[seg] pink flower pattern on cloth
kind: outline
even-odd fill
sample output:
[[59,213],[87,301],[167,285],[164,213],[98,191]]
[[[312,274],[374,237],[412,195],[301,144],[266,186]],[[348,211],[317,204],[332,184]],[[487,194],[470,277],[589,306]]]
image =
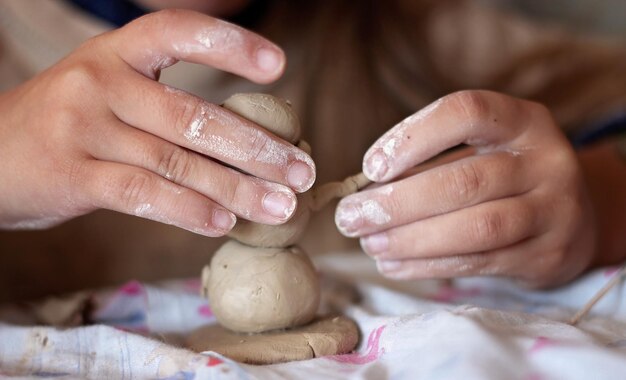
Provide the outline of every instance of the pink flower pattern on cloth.
[[[541,292],[522,289],[507,281],[494,279],[470,279],[457,281],[453,284],[418,282],[414,288],[399,290],[376,283],[366,283],[355,278],[353,291],[359,291],[360,303],[353,303],[352,298],[336,297],[333,307],[357,321],[362,338],[356,350],[352,353],[268,366],[255,366],[238,363],[214,352],[196,353],[183,348],[172,337],[182,337],[199,327],[216,321],[209,304],[199,294],[200,283],[197,278],[170,281],[154,285],[131,281],[116,288],[94,292],[95,308],[88,317],[93,325],[75,328],[25,327],[0,322],[0,377],[76,377],[99,378],[102,373],[112,379],[148,378],[153,379],[384,379],[489,379],[515,378],[525,380],[562,379],[587,379],[592,368],[594,379],[620,378],[626,371],[626,304],[623,300],[624,283],[617,286],[594,310],[591,317],[576,327],[564,323],[581,304],[610,278],[605,269],[590,274],[564,288]],[[331,286],[324,291],[337,292]],[[321,280],[330,280],[326,274]]]

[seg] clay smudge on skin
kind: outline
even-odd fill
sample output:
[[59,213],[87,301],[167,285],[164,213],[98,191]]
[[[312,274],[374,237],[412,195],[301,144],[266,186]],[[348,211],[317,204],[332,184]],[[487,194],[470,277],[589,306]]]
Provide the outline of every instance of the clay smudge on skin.
[[190,124],[184,135],[190,142],[194,142],[199,141],[204,132],[204,129],[208,121],[215,119],[215,115],[213,113],[209,113],[208,107],[202,106],[200,112],[200,113]]
[[[365,165],[364,170],[373,176],[381,171],[384,166],[391,167],[390,163],[394,161],[399,161],[404,159],[401,149],[402,143],[405,139],[407,129],[422,121],[432,114],[442,104],[443,100],[439,99],[426,107],[403,120],[381,137],[366,154]],[[382,152],[385,158],[372,158],[376,152]]]
[[153,56],[153,58],[152,62],[150,66],[152,70],[156,72],[162,70],[171,66],[175,64],[178,61],[174,58],[169,56],[166,56],[161,54],[157,54]]
[[164,87],[165,92],[166,92],[175,96],[181,96],[186,95],[188,94],[184,91],[177,88],[173,87],[169,85],[163,85]]
[[382,150],[388,158],[396,154],[396,151],[406,135],[406,131],[409,127],[421,122],[432,114],[435,110],[441,106],[443,100],[439,99],[417,112],[404,119],[395,127],[388,132],[374,147]]
[[153,205],[149,203],[141,203],[133,210],[132,214],[136,216],[156,221],[166,224],[171,225],[175,225],[176,223],[167,217],[167,216],[155,209]]
[[349,236],[354,235],[358,230],[362,226],[363,222],[380,226],[385,224],[391,221],[391,217],[385,210],[378,201],[370,199],[360,202],[354,203],[350,205],[341,207],[337,210],[336,219],[336,224],[343,233]]
[[352,231],[359,227],[357,224],[361,219],[361,215],[357,207],[341,207],[337,209],[336,218],[336,223],[339,228],[343,232],[348,234]]
[[[293,214],[297,205],[297,202],[293,202],[290,207],[285,209],[284,211],[284,215],[286,219],[287,218]],[[284,193],[288,195],[289,195],[289,192],[282,192]]]
[[162,54],[162,53],[149,48],[144,50],[144,57],[145,61],[153,74],[155,74],[166,68],[170,67],[178,62],[176,58],[169,55]]
[[385,155],[389,157],[394,155],[396,147],[398,143],[398,139],[392,138],[391,138],[383,145],[382,150],[385,154]]
[[193,226],[184,225],[177,221],[171,219],[161,211],[157,210],[151,203],[141,203],[133,210],[132,214],[136,216],[166,224],[175,226],[195,233],[202,234],[211,233],[215,231],[210,227],[209,222],[200,222],[192,220],[188,220]]
[[379,195],[383,196],[387,196],[391,195],[394,191],[394,189],[393,185],[389,184],[373,190],[373,191]]
[[[465,275],[491,275],[499,273],[500,267],[490,265],[484,266],[479,259],[470,259],[463,257],[447,257],[428,260],[425,264],[425,270],[430,273],[437,272],[446,272],[453,273],[453,272]],[[411,275],[410,270],[405,273],[401,273],[408,277]]]
[[12,230],[35,230],[46,229],[54,226],[59,224],[66,219],[60,216],[58,217],[52,217],[43,217],[36,219],[31,219],[19,221],[14,223],[2,226],[4,228]]
[[[182,188],[178,186],[171,182],[165,181],[161,182],[160,183],[160,188],[164,190],[169,192],[175,195],[179,195],[183,192]],[[168,180],[167,176],[172,177],[172,175],[168,173],[166,173],[166,177]]]
[[225,22],[217,21],[213,27],[202,29],[195,34],[193,41],[189,42],[175,43],[173,47],[181,56],[185,56],[196,53],[205,53],[208,51],[223,52],[227,52],[237,48],[238,46],[242,46],[244,42],[244,35],[241,29],[231,24]]
[[[279,166],[283,168],[289,163],[291,157],[305,163],[311,167],[314,167],[312,159],[302,151],[290,152],[280,143],[268,137],[259,130],[252,128],[243,128],[241,120],[225,112],[219,115],[219,120],[227,129],[232,131],[232,139],[208,133],[205,129],[209,121],[218,119],[215,111],[204,105],[199,114],[190,124],[184,135],[189,142],[207,152],[215,153],[218,159],[225,159],[235,162],[248,162],[253,160],[263,163]],[[241,143],[252,141],[261,141],[265,141],[260,151],[246,149]]]
[[226,50],[236,46],[242,46],[244,38],[242,31],[238,28],[232,25],[221,22],[214,27],[202,30],[195,35],[195,40],[207,49],[221,49]]
[[171,225],[175,225],[175,222],[168,218],[167,216],[155,209],[153,205],[149,203],[142,203],[137,206],[132,214],[140,217],[157,221],[167,224]]
[[365,220],[371,223],[378,225],[382,225],[387,223],[391,220],[390,216],[377,201],[373,200],[367,200],[362,204],[361,208],[361,212]]
[[[449,257],[445,258],[433,259],[426,261],[425,266],[426,273],[451,272],[465,274],[469,274],[473,272],[475,268],[475,265],[473,265],[466,260],[456,257]],[[411,270],[398,273],[398,276],[409,277],[411,274]]]
[[143,203],[139,205],[138,205],[134,211],[134,214],[138,216],[143,216],[147,214],[152,208],[152,205],[148,203]]
[[196,35],[195,40],[201,44],[203,46],[208,49],[209,49],[213,48],[214,44],[214,42],[212,38],[212,33],[208,30],[203,30]]

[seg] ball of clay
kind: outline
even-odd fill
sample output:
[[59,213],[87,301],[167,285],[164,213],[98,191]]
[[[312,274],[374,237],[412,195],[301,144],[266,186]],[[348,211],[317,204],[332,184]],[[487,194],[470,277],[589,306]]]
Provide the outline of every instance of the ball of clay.
[[267,225],[240,219],[232,230],[227,235],[250,246],[272,248],[287,247],[296,243],[307,227],[311,214],[311,205],[312,197],[310,193],[297,194],[298,205],[292,217],[285,223],[278,225]]
[[212,311],[221,325],[233,331],[253,333],[298,326],[308,323],[313,319],[318,308],[320,299],[320,290],[318,276],[309,258],[298,247],[282,248],[264,248],[250,247],[235,241],[228,241],[215,253],[210,265],[203,270],[203,292],[208,296]]
[[267,94],[257,93],[234,94],[223,103],[223,107],[247,119],[252,121],[285,140],[294,144],[299,141],[301,133],[301,127],[298,117],[285,100]]

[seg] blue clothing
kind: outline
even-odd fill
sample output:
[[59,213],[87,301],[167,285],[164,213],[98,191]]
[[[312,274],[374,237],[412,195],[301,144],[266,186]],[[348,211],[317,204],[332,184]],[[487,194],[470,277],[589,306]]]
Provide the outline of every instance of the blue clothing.
[[131,0],[66,0],[70,3],[85,11],[110,23],[115,26],[121,26],[147,13],[146,10],[138,6]]
[[[137,5],[131,0],[65,0],[77,7],[115,26],[122,26],[135,19],[147,13],[147,10]],[[243,11],[229,19],[228,20],[241,26],[248,27],[253,27],[258,20],[266,13],[269,1],[265,0],[253,0]]]
[[603,120],[571,137],[571,141],[575,147],[580,147],[594,143],[602,139],[612,136],[626,136],[626,112],[614,116],[605,120]]

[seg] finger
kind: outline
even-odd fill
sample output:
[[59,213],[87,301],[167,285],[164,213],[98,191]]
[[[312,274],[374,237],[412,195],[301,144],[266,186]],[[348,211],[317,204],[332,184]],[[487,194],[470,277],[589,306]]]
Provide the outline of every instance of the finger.
[[97,140],[89,143],[88,151],[94,158],[121,163],[146,169],[177,184],[193,190],[213,200],[243,218],[265,224],[276,224],[283,223],[291,217],[296,207],[297,200],[294,193],[286,186],[258,179],[225,167],[205,157],[124,124],[118,121],[111,120],[107,125],[99,127],[100,133]]
[[407,178],[412,176],[443,165],[454,162],[461,159],[475,155],[477,152],[476,148],[472,147],[465,147],[453,150],[449,152],[444,152],[441,154],[416,166],[410,168],[395,178],[397,180]]
[[393,183],[382,185],[376,189],[363,191],[344,198],[338,205],[336,213],[336,223],[339,229],[344,235],[352,237],[375,233],[423,219],[457,210],[484,202],[520,194],[529,190],[534,185],[524,167],[521,158],[508,152],[496,152],[473,156],[439,166]]
[[178,90],[172,90],[161,84],[138,75],[128,75],[125,80],[107,86],[107,97],[109,105],[117,117],[126,123],[178,145],[208,156],[255,176],[274,182],[289,186],[299,192],[307,191],[315,182],[315,165],[310,156],[298,148],[274,135],[263,128],[219,106],[206,102],[199,98]]
[[525,256],[526,242],[514,246],[488,252],[435,258],[427,258],[400,260],[387,260],[381,259],[376,261],[378,270],[383,276],[393,279],[400,280],[446,278],[477,276],[494,276],[505,275],[513,277],[518,275],[520,267],[529,268],[523,264],[529,259]]
[[206,65],[242,76],[258,83],[266,83],[276,80],[283,72],[285,65],[285,56],[280,48],[258,35],[230,23],[195,12],[183,10],[166,10],[146,15],[111,33],[112,46],[118,56],[138,71],[151,78],[155,78],[160,70],[180,60]]
[[236,218],[232,213],[216,203],[192,190],[180,186],[145,170],[121,164],[101,161],[92,160],[85,163],[77,174],[76,178],[82,178],[81,182],[76,184],[81,192],[94,207],[108,209],[128,214],[135,215],[148,219],[177,226],[196,233],[212,237],[223,236],[235,225]]
[[364,157],[363,170],[368,178],[377,182],[383,182],[394,178],[408,169],[448,149],[463,143],[472,146],[499,146],[516,138],[526,129],[534,114],[528,111],[530,102],[487,91],[463,91],[445,97],[406,119],[383,135],[368,151]]
[[546,236],[528,239],[507,247],[485,252],[436,258],[424,258],[400,260],[376,260],[377,268],[382,275],[389,278],[399,280],[409,280],[433,278],[450,278],[476,276],[504,276],[516,279],[526,286],[531,287],[541,287],[555,282],[554,271],[563,265],[563,256],[546,249]]
[[488,202],[446,214],[440,215],[364,237],[361,241],[362,246],[366,253],[379,259],[388,259],[430,258],[467,254],[492,250],[508,246],[533,236],[539,232],[539,224],[533,208],[526,200],[518,197]]

